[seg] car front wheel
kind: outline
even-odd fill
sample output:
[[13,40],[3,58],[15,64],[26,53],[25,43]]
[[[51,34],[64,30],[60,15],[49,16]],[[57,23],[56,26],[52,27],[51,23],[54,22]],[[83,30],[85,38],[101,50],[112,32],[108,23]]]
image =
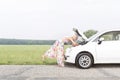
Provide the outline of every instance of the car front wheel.
[[93,59],[91,55],[92,54],[86,53],[81,53],[80,55],[79,53],[76,63],[76,65],[81,68],[86,69],[91,67],[93,63]]

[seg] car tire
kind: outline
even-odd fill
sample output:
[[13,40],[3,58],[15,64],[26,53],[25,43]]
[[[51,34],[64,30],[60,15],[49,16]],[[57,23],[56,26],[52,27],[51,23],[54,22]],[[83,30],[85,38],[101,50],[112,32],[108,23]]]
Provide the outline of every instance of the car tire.
[[76,61],[76,66],[83,69],[87,69],[91,67],[93,64],[93,58],[91,54],[87,53],[82,53],[78,55]]

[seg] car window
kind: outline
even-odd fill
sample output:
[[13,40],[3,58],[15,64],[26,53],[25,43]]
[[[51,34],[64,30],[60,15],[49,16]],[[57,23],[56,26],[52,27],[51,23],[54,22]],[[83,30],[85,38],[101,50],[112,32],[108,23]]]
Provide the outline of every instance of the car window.
[[116,35],[115,40],[120,40],[120,33]]
[[100,38],[104,38],[104,41],[111,41],[120,40],[120,32],[118,31],[113,31],[115,32],[110,32],[106,33],[101,36],[100,37]]

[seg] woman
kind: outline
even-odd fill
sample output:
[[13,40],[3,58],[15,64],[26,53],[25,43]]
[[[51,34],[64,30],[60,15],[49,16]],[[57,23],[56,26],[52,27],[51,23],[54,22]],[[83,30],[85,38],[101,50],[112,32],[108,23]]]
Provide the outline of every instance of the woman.
[[73,36],[69,37],[66,37],[62,39],[56,41],[53,45],[52,47],[51,45],[51,47],[42,57],[44,61],[45,57],[54,58],[58,59],[57,60],[58,67],[59,66],[63,67],[64,65],[64,43],[66,43],[71,42],[72,44],[72,46],[77,46],[79,45],[75,42],[78,38],[78,36],[77,29],[73,29],[74,33],[75,32]]

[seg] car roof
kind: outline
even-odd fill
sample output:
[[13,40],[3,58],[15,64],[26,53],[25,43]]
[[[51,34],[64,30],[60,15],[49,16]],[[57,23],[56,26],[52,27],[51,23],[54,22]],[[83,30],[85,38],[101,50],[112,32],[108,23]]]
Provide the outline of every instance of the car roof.
[[98,33],[104,33],[114,31],[120,31],[120,29],[108,29],[106,30],[101,31]]

